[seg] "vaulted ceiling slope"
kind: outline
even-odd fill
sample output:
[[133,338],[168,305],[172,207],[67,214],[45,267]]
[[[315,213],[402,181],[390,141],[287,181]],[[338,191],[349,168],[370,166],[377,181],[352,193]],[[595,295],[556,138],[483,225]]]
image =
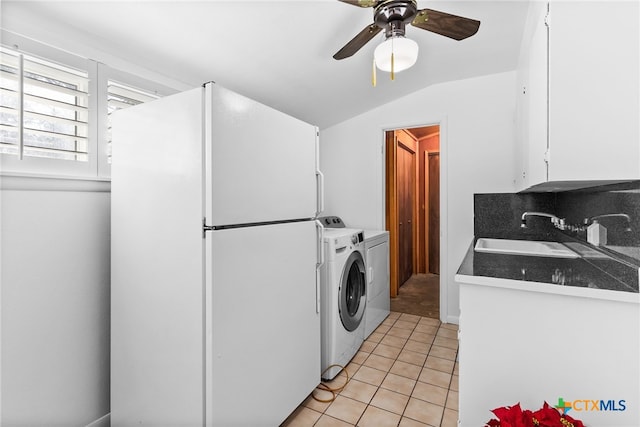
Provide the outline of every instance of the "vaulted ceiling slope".
[[382,40],[383,32],[350,58],[336,62],[331,56],[374,19],[372,10],[352,6],[336,0],[235,1],[27,1],[3,0],[0,4],[2,15],[2,28],[46,42],[51,39],[68,41],[71,46],[84,45],[164,75],[192,87],[210,80],[323,128],[331,126],[433,84],[507,71],[515,69],[529,2],[524,0],[498,1],[418,1],[418,8],[429,8],[479,20],[482,24],[477,34],[463,41],[457,41],[412,27],[407,27],[407,36],[418,42],[420,50],[417,65],[398,74],[393,82],[387,73],[378,72],[377,87],[372,87],[371,80],[373,50]]

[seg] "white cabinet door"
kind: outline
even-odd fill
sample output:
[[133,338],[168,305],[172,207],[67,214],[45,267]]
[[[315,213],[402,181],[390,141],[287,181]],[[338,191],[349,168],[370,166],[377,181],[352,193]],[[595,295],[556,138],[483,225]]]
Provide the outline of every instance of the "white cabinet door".
[[611,427],[640,425],[640,413],[636,410],[640,395],[640,338],[637,332],[640,319],[640,309],[637,303],[613,301],[589,297],[562,295],[520,289],[516,286],[493,283],[489,278],[486,286],[470,283],[458,276],[460,281],[459,374],[459,426],[482,426],[493,416],[492,409],[521,402],[523,409],[536,410],[546,401],[553,406],[561,396],[567,401],[590,398],[601,399],[606,403],[614,399],[619,409],[619,400],[627,400],[627,410],[570,411],[569,415],[579,419],[587,426]]
[[640,73],[639,69],[640,47],[640,7],[638,2],[626,1],[575,2],[553,1],[550,5],[550,98],[550,159],[549,180],[640,179],[640,148],[639,119]]
[[524,34],[518,69],[518,132],[521,173],[516,180],[520,189],[549,181],[582,181],[640,179],[640,126],[638,126],[640,89],[640,7],[638,2],[621,1],[603,2],[579,1],[550,1],[549,6],[549,27],[545,22],[548,3],[532,2]]
[[547,164],[545,160],[545,153],[547,149],[547,54],[548,38],[545,20],[547,9],[546,3],[540,2],[531,2],[525,31],[520,64],[518,71],[520,84],[518,97],[522,163],[521,174],[516,181],[520,183],[519,188],[523,189],[547,180]]

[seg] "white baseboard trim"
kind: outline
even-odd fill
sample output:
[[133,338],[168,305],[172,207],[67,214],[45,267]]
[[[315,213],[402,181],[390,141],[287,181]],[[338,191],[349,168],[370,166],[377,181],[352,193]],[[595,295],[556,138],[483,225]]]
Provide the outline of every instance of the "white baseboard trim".
[[86,427],[110,427],[110,413],[109,413],[105,415],[87,425]]
[[446,323],[459,325],[459,316],[447,316],[446,321]]

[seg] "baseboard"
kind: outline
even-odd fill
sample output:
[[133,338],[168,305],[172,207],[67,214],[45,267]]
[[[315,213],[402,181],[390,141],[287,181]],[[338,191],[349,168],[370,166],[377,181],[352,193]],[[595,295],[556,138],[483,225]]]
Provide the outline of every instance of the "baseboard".
[[110,422],[110,413],[109,413],[105,415],[87,425],[86,427],[110,427],[111,423]]
[[459,316],[452,316],[448,315],[446,319],[446,323],[454,324],[459,325]]

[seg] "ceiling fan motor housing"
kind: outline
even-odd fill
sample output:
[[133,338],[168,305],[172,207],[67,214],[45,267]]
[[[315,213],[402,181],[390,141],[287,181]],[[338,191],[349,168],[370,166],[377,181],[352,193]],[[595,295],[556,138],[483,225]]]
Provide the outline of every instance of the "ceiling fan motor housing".
[[379,3],[374,10],[374,21],[376,25],[385,30],[385,38],[400,36],[405,36],[405,26],[413,20],[418,10],[416,1],[412,0],[387,0]]

